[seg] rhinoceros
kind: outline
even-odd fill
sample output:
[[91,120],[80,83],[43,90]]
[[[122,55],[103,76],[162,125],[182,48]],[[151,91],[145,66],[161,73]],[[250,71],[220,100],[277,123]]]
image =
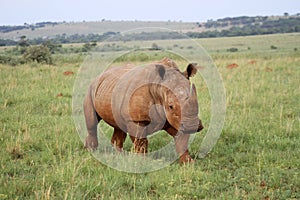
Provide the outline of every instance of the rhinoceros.
[[192,63],[187,66],[186,71],[181,72],[175,62],[167,58],[165,58],[160,61],[154,62],[150,64],[138,67],[132,65],[128,65],[121,67],[112,67],[100,74],[90,85],[84,100],[84,114],[88,133],[85,142],[85,147],[89,150],[94,150],[98,147],[97,130],[98,123],[102,120],[114,128],[111,143],[118,151],[123,151],[123,145],[128,132],[134,145],[134,153],[147,153],[148,143],[147,136],[159,130],[164,130],[169,134],[174,137],[176,152],[179,154],[179,163],[195,162],[189,154],[188,147],[188,141],[191,133],[198,132],[203,129],[202,123],[198,116],[198,103],[195,85],[190,82],[189,78],[196,74],[197,70],[196,65]]

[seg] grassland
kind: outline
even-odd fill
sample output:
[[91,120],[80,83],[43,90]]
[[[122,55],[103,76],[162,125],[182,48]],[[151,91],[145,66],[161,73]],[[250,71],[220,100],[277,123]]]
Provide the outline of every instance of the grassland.
[[[299,104],[300,94],[300,45],[300,34],[286,34],[265,36],[207,39],[197,40],[211,55],[223,79],[226,90],[227,111],[225,124],[220,138],[210,154],[202,159],[197,159],[194,165],[181,166],[176,163],[158,171],[141,174],[135,174],[120,172],[103,165],[84,149],[81,141],[77,134],[72,116],[72,91],[76,75],[65,76],[62,72],[69,71],[77,72],[84,58],[83,54],[57,55],[54,59],[55,65],[46,65],[31,63],[14,67],[4,65],[0,65],[0,156],[0,199],[300,199],[300,108]],[[195,139],[190,148],[192,156],[196,156],[201,141],[208,128],[210,107],[209,95],[203,85],[203,94],[199,94],[201,100],[202,118],[206,128]],[[159,139],[153,139],[151,143],[152,147],[159,146]],[[238,48],[238,52],[227,52],[232,47]],[[234,63],[235,69],[227,66]],[[273,44],[278,49],[270,49]],[[159,45],[161,41],[154,41]]]

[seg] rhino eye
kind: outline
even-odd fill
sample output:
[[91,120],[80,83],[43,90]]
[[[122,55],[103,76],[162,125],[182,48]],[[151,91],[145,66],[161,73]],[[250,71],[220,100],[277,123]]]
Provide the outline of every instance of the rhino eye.
[[171,105],[168,107],[171,109],[173,109],[173,106]]

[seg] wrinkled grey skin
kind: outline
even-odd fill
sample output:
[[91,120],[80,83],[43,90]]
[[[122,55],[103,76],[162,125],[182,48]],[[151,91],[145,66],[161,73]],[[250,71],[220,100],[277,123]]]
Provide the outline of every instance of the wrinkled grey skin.
[[85,143],[85,147],[90,150],[96,149],[98,145],[97,134],[97,125],[101,119],[115,128],[111,141],[118,151],[122,151],[124,141],[128,132],[134,145],[135,152],[140,153],[146,153],[148,145],[147,136],[159,130],[164,130],[174,137],[175,141],[176,150],[180,157],[179,163],[193,162],[188,151],[188,141],[190,133],[194,133],[203,129],[201,121],[198,117],[198,106],[196,90],[194,85],[190,83],[189,78],[194,75],[197,71],[195,64],[189,64],[185,72],[180,72],[176,64],[167,57],[158,62],[141,67],[128,66],[111,68],[101,74],[94,80],[90,86],[84,101],[84,112],[88,133]]

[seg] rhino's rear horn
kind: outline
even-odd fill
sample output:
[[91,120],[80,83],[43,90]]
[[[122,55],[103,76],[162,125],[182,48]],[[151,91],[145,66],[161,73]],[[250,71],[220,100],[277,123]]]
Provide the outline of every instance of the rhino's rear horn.
[[165,71],[165,69],[163,65],[156,65],[156,71],[157,69],[159,76],[160,74],[161,79],[164,79]]

